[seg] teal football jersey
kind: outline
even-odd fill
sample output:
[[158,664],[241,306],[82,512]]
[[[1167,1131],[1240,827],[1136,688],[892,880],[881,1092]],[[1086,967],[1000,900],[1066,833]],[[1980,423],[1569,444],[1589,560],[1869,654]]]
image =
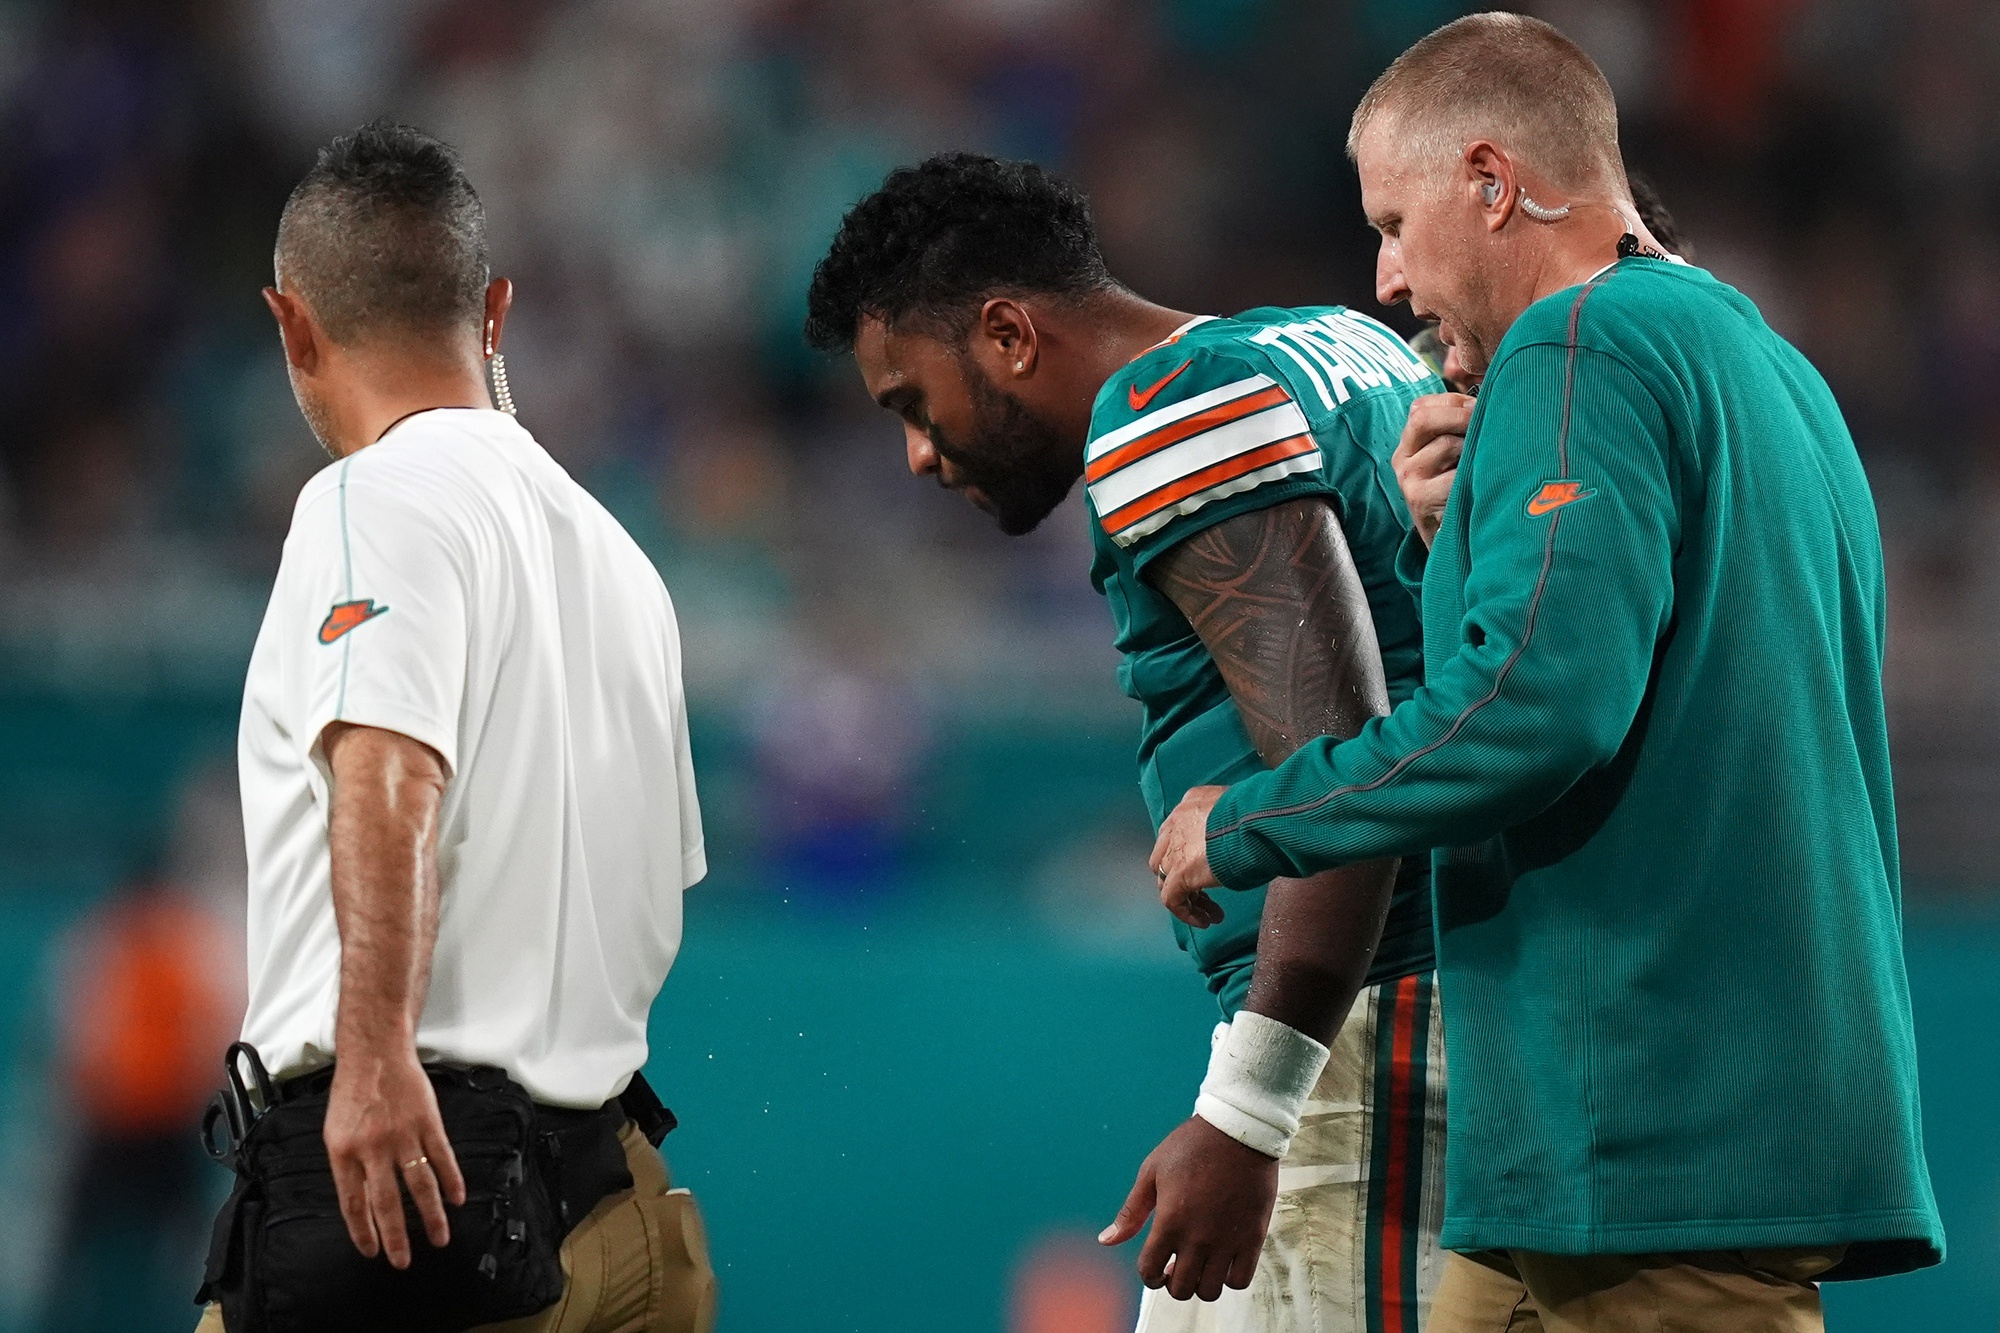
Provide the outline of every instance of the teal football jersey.
[[[1144,578],[1148,562],[1181,541],[1223,520],[1299,497],[1322,497],[1338,516],[1371,605],[1391,700],[1400,703],[1421,684],[1421,630],[1415,602],[1396,574],[1396,555],[1410,524],[1390,463],[1413,398],[1443,390],[1442,382],[1387,327],[1343,307],[1258,308],[1231,318],[1201,318],[1134,360],[1102,387],[1093,409],[1085,477],[1095,550],[1092,579],[1112,608],[1123,690],[1143,707],[1138,757],[1141,789],[1156,828],[1190,786],[1235,781],[1265,768],[1208,651],[1178,607]],[[1174,921],[1179,942],[1193,957],[1228,1016],[1240,1008],[1250,984],[1264,890],[1217,894],[1224,921],[1199,932]],[[1430,970],[1433,964],[1428,870],[1414,857],[1400,878],[1370,983]]]

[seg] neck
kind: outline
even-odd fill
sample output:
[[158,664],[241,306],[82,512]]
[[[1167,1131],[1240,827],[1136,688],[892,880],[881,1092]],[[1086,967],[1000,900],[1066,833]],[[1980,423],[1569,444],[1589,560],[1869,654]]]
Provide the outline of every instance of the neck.
[[1627,232],[1635,235],[1642,246],[1665,250],[1638,218],[1631,204],[1602,198],[1569,200],[1569,214],[1554,222],[1543,222],[1518,212],[1508,226],[1528,228],[1507,266],[1519,274],[1511,300],[1502,299],[1496,311],[1498,326],[1489,330],[1484,342],[1489,358],[1514,322],[1529,306],[1550,295],[1582,283],[1619,258],[1618,243]]
[[1065,321],[1063,340],[1071,344],[1058,359],[1073,378],[1074,390],[1066,395],[1070,409],[1051,421],[1080,445],[1088,436],[1092,406],[1104,383],[1139,355],[1171,336],[1175,330],[1197,316],[1153,303],[1119,287],[1092,298],[1081,319]]
[[1555,223],[1540,223],[1524,217],[1522,223],[1549,233],[1542,247],[1541,262],[1533,270],[1535,280],[1530,294],[1521,309],[1549,295],[1584,282],[1618,258],[1618,243],[1625,234],[1634,234],[1642,246],[1665,250],[1638,218],[1630,203],[1604,199],[1572,202],[1570,215]]
[[336,429],[335,452],[343,458],[378,441],[397,421],[417,413],[438,408],[493,408],[483,361],[473,349],[455,346],[440,350],[433,344],[419,349],[406,346],[371,348],[344,353],[350,364],[338,402],[332,405]]

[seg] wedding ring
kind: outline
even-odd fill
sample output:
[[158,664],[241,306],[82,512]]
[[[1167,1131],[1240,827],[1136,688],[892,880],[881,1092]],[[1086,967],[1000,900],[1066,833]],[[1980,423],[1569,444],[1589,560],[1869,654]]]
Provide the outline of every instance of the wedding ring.
[[420,1165],[428,1165],[429,1160],[427,1156],[422,1155],[401,1164],[401,1169],[405,1171]]

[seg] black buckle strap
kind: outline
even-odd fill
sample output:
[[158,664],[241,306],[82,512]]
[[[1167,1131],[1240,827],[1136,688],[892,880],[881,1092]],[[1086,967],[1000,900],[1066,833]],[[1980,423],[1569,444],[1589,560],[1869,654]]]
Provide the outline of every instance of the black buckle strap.
[[626,1089],[616,1098],[620,1107],[651,1145],[657,1148],[668,1134],[677,1127],[677,1118],[661,1101],[644,1076],[643,1070],[634,1073]]

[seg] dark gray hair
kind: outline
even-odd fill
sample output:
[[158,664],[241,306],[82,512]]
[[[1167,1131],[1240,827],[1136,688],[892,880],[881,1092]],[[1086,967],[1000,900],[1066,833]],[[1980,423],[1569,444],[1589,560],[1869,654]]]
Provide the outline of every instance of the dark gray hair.
[[433,333],[459,327],[478,328],[483,319],[488,267],[483,208],[452,147],[419,129],[378,120],[333,140],[319,151],[315,164],[292,192],[280,220],[275,261],[281,285],[303,296],[331,340],[346,346],[380,332]]

